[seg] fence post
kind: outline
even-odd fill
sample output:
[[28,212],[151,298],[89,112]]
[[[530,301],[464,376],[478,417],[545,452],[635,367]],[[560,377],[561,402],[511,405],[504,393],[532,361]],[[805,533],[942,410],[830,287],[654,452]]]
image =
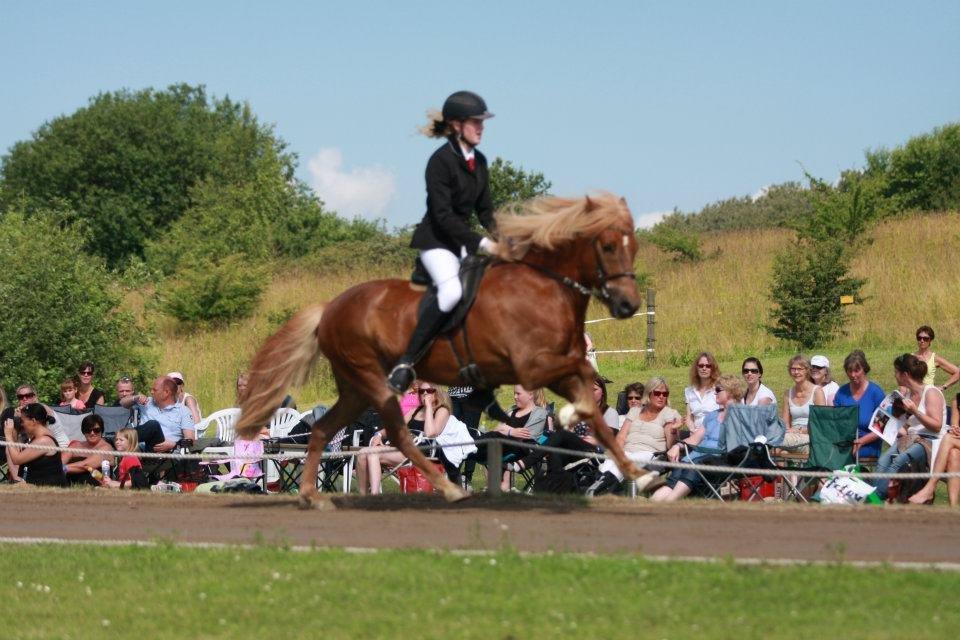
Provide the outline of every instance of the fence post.
[[489,496],[498,497],[501,493],[502,463],[502,444],[500,438],[493,438],[487,441],[487,490]]
[[647,364],[651,365],[654,359],[655,331],[655,292],[653,288],[648,288],[646,293],[647,307],[647,321],[646,356]]

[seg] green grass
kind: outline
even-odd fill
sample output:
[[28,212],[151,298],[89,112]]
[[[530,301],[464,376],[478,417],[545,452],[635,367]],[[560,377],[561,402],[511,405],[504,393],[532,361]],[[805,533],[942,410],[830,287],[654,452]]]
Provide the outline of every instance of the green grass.
[[845,566],[772,567],[649,561],[637,556],[518,555],[508,550],[484,557],[422,551],[386,551],[362,555],[330,550],[300,552],[271,547],[204,550],[173,547],[13,546],[0,546],[0,604],[6,638],[71,638],[138,637],[155,639],[276,637],[283,638],[476,638],[755,638],[778,637],[911,638],[946,637],[960,627],[960,611],[942,596],[960,590],[960,574],[934,571],[866,570]]

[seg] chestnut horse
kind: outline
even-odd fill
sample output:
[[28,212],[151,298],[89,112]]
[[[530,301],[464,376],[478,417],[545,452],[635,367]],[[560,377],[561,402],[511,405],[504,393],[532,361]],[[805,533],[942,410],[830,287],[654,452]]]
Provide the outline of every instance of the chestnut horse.
[[[584,321],[591,294],[605,303],[616,318],[630,318],[641,304],[632,268],[637,248],[632,216],[624,199],[604,194],[593,197],[570,199],[544,197],[497,211],[496,226],[501,254],[485,273],[465,325],[474,359],[489,385],[519,384],[528,389],[547,387],[572,403],[559,413],[566,424],[577,419],[587,419],[595,436],[629,479],[640,473],[625,456],[592,397],[593,368],[585,358]],[[315,484],[322,452],[331,437],[372,405],[379,413],[392,443],[418,467],[449,501],[462,499],[467,495],[434,468],[414,446],[395,395],[388,389],[385,376],[404,350],[414,326],[423,291],[400,279],[370,281],[352,287],[327,304],[312,305],[298,313],[265,342],[251,363],[248,386],[236,432],[241,437],[253,437],[283,399],[288,386],[303,384],[320,352],[329,360],[340,398],[313,426],[300,488],[301,507],[310,507],[319,497]],[[463,384],[450,340],[438,339],[415,367],[419,378],[440,384]],[[462,327],[451,335],[463,354]]]

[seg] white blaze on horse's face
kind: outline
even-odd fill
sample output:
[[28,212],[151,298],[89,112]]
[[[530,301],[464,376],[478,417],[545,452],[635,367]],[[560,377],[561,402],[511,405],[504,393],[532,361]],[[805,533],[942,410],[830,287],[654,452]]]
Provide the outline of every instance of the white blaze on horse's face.
[[622,238],[622,246],[626,249],[627,249],[629,244],[629,239],[628,237],[625,233]]

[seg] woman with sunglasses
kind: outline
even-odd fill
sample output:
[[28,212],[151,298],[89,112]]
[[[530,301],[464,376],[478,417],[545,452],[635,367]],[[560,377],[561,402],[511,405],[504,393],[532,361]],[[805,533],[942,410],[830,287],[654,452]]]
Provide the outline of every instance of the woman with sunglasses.
[[[733,375],[719,376],[714,388],[718,409],[707,414],[704,418],[703,425],[695,429],[684,440],[673,445],[667,451],[667,458],[672,462],[679,461],[693,463],[706,461],[711,454],[690,450],[685,456],[683,452],[686,446],[718,449],[720,445],[720,438],[727,408],[732,404],[739,403],[743,396],[744,384],[742,380]],[[680,500],[702,486],[704,481],[699,472],[689,469],[678,469],[671,472],[665,484],[654,492],[650,499],[659,502],[667,502]],[[721,458],[716,462],[725,463],[725,459]]]
[[690,385],[684,389],[684,397],[686,404],[686,410],[685,423],[688,430],[693,431],[694,428],[702,426],[704,415],[719,408],[715,396],[714,388],[720,376],[720,371],[716,360],[710,352],[700,352],[691,365],[689,377]]
[[771,389],[762,383],[763,367],[758,358],[752,357],[748,357],[743,361],[741,369],[742,375],[745,382],[746,390],[741,403],[752,406],[776,404],[777,400],[775,395]]
[[932,343],[935,338],[935,334],[931,326],[923,325],[916,330],[916,338],[918,346],[917,351],[913,354],[927,365],[927,374],[922,382],[926,385],[934,385],[937,368],[942,369],[951,375],[945,383],[939,387],[941,391],[945,391],[960,379],[960,368],[931,350]]
[[104,391],[94,387],[92,383],[95,372],[95,368],[92,362],[88,361],[81,364],[77,369],[78,381],[76,399],[84,403],[84,409],[91,409],[96,405],[104,405]]
[[[418,390],[419,404],[404,416],[409,429],[422,432],[425,437],[433,439],[442,433],[452,413],[450,399],[443,389],[425,381],[419,381],[417,386]],[[402,464],[407,458],[401,451],[383,452],[389,445],[385,429],[381,429],[370,438],[370,446],[365,450],[366,454],[357,457],[357,469],[358,491],[362,494],[382,494],[381,479],[384,468],[390,469]]]
[[[669,405],[669,385],[663,377],[654,377],[643,387],[646,391],[637,403],[632,406],[617,435],[617,439],[628,458],[643,465],[650,462],[656,454],[668,450],[677,440],[678,428],[682,421],[680,414]],[[588,496],[601,495],[616,488],[623,480],[623,476],[613,459],[608,459],[600,465],[601,476],[587,491]],[[644,487],[660,474],[652,471],[653,475],[643,482]]]
[[832,379],[829,359],[823,355],[815,355],[810,359],[811,369],[811,376],[815,384],[821,387],[824,393],[825,401],[827,406],[833,406],[833,400],[839,388],[839,384]]
[[787,400],[782,409],[782,417],[786,427],[783,443],[784,448],[797,450],[803,453],[807,453],[809,442],[809,423],[810,407],[814,405],[821,406],[825,405],[825,397],[822,389],[813,382],[809,360],[801,354],[796,354],[788,363],[788,373],[795,383],[784,392]]
[[[19,472],[25,482],[33,485],[56,486],[65,486],[65,476],[60,454],[56,451],[48,451],[36,449],[25,449],[12,443],[6,447],[11,464],[20,466]],[[51,446],[58,446],[57,440],[48,427],[53,423],[54,419],[43,405],[35,402],[20,408],[20,430],[26,438],[28,444]],[[8,443],[20,442],[13,418],[8,418],[3,423],[4,437]]]
[[66,452],[61,453],[61,459],[68,484],[87,484],[99,486],[99,482],[93,478],[90,472],[94,470],[99,470],[103,461],[112,461],[113,457],[106,454],[114,452],[113,447],[103,438],[104,424],[102,417],[91,413],[82,419],[81,430],[85,440],[74,440],[69,443],[69,448],[93,449],[104,452],[104,454],[73,454]]

